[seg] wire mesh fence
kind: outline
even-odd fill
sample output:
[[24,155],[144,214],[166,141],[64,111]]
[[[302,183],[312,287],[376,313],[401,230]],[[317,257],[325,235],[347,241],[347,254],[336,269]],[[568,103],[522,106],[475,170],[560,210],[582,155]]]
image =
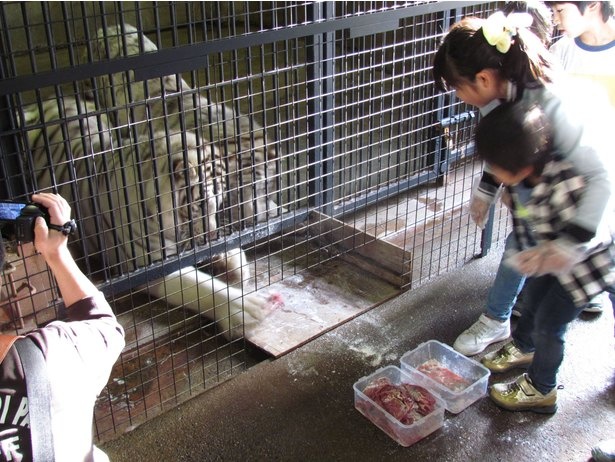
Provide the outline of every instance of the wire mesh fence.
[[[474,177],[481,172],[470,141],[477,114],[449,94],[435,95],[431,79],[431,62],[441,37],[451,23],[466,14],[488,15],[496,3],[468,2],[3,2],[0,6],[1,73],[0,100],[1,196],[24,201],[35,191],[56,191],[69,199],[81,231],[71,248],[80,266],[107,295],[127,333],[127,345],[96,407],[96,436],[101,442],[250,367],[263,357],[246,334],[279,302],[271,286],[341,257],[404,290],[416,286],[477,256],[486,244],[465,210]],[[4,271],[4,329],[23,332],[62,316],[61,299],[45,266],[31,247],[16,247],[11,266]],[[497,210],[494,240],[501,240],[507,229],[506,213]]]

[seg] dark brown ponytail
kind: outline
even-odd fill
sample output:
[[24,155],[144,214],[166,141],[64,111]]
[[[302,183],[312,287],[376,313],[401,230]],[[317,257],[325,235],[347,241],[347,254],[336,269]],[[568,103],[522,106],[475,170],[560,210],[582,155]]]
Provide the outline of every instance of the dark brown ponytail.
[[465,81],[473,82],[477,73],[485,69],[494,69],[501,73],[502,78],[512,81],[518,86],[520,96],[524,87],[536,85],[543,85],[553,81],[553,65],[548,51],[539,38],[525,28],[520,28],[512,38],[510,49],[505,53],[498,51],[495,46],[489,44],[484,35],[482,27],[486,20],[474,17],[468,17],[454,24],[445,37],[435,56],[433,64],[433,78],[437,89],[441,91],[447,91]]

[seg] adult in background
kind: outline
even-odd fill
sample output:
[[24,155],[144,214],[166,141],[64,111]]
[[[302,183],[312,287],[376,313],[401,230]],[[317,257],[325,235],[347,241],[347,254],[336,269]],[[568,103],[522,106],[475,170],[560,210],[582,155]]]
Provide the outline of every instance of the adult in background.
[[[552,10],[554,24],[563,35],[550,49],[560,61],[567,72],[574,78],[592,81],[603,87],[607,92],[612,105],[615,106],[615,23],[613,2],[605,1],[581,1],[577,2],[545,2]],[[592,456],[597,462],[608,461],[615,461],[615,438],[601,442],[592,449]],[[595,312],[600,312],[607,308],[610,302],[615,314],[615,294],[611,293],[608,299],[605,292],[590,301],[584,311]]]

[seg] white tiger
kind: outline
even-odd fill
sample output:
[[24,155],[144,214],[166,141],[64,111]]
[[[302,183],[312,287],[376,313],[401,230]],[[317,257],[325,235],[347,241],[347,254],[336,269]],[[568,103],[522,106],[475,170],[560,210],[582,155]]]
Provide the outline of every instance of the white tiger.
[[[215,148],[205,143],[199,144],[196,135],[191,132],[178,133],[155,132],[151,138],[133,145],[120,146],[106,116],[89,103],[78,104],[74,98],[44,101],[41,114],[36,104],[26,111],[22,125],[25,132],[24,151],[29,154],[26,163],[32,171],[37,191],[55,190],[69,200],[79,221],[81,246],[88,258],[98,259],[102,265],[125,271],[132,271],[206,242],[216,235],[217,194],[225,187],[217,177],[213,160]],[[176,306],[184,306],[214,319],[227,340],[241,337],[243,324],[248,329],[264,318],[279,303],[276,297],[265,299],[255,294],[244,295],[240,287],[241,276],[249,277],[243,251],[237,249],[215,259],[228,269],[229,284],[191,266],[182,268],[144,287],[148,292]]]
[[[266,142],[266,130],[254,120],[243,114],[239,114],[224,105],[210,102],[178,75],[169,75],[141,82],[135,80],[132,72],[105,75],[97,78],[92,89],[92,82],[87,82],[90,86],[87,95],[96,99],[101,106],[109,109],[115,126],[121,130],[123,135],[133,137],[148,136],[151,131],[183,129],[198,132],[199,136],[214,142],[220,150],[222,167],[226,173],[226,189],[221,197],[221,207],[230,211],[230,222],[235,227],[249,226],[278,215],[281,210],[271,198],[275,191],[275,168],[276,150]],[[157,46],[131,24],[122,24],[99,30],[91,51],[96,59],[109,59],[157,51]]]

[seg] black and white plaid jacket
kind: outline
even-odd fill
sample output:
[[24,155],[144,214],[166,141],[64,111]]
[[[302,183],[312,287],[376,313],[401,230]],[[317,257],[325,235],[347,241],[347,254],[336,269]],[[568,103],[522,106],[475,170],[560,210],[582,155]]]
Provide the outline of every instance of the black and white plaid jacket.
[[[514,231],[521,251],[545,241],[561,237],[563,231],[575,216],[579,200],[585,188],[583,177],[576,174],[571,164],[558,158],[546,163],[540,182],[532,188],[531,196],[526,204],[521,204],[514,193],[514,186],[511,190],[513,199],[513,219]],[[575,266],[570,273],[557,276],[558,280],[570,295],[576,306],[583,306],[591,299],[615,283],[615,250],[611,233],[604,233],[603,238],[598,237],[585,246],[587,258]],[[610,209],[604,212],[613,215]]]
[[[569,222],[567,233],[576,241],[583,242],[589,240],[598,227],[597,218],[601,216],[603,209],[607,204],[608,198],[603,194],[610,186],[611,168],[607,161],[613,159],[612,138],[612,127],[613,113],[609,113],[608,102],[597,100],[583,88],[571,87],[562,80],[556,85],[526,87],[521,93],[521,99],[529,104],[537,104],[542,108],[552,128],[553,144],[555,150],[561,158],[574,165],[576,171],[587,179],[585,192],[578,206],[575,218]],[[501,184],[489,172],[486,166],[478,188],[481,200],[494,203]],[[498,105],[499,101],[493,101],[480,109],[481,115],[485,116]]]

